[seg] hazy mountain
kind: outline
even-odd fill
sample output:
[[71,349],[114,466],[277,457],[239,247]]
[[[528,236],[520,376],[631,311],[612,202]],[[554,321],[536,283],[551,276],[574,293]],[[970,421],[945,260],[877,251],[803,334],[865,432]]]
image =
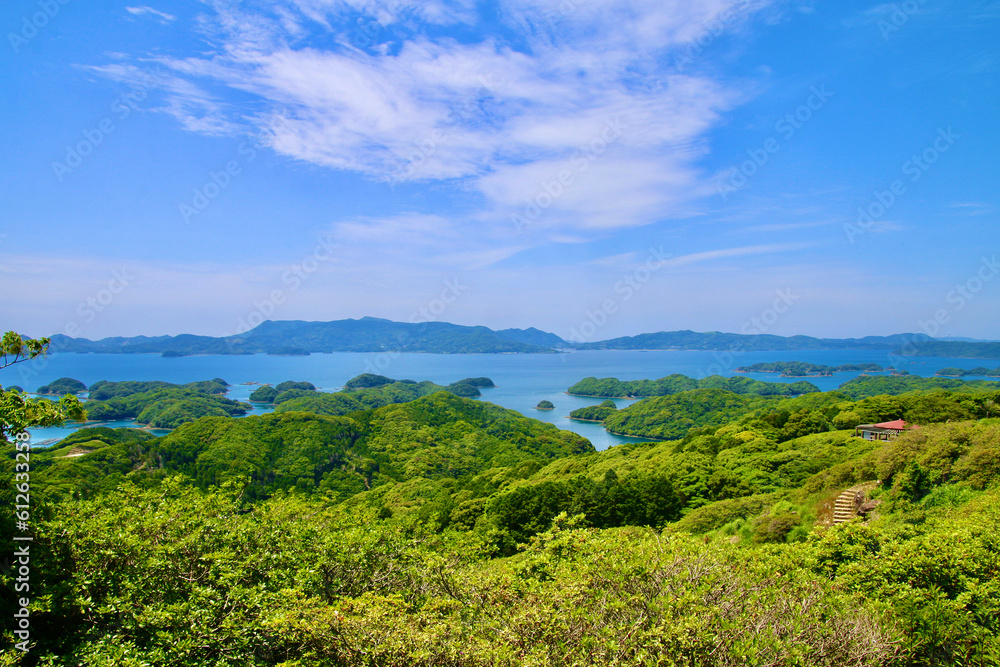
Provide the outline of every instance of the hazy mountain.
[[909,343],[932,340],[924,334],[902,334],[845,339],[823,339],[800,335],[787,337],[765,334],[740,334],[716,332],[701,333],[685,330],[681,331],[650,333],[574,345],[575,349],[587,350],[636,349],[653,350],[675,349],[688,350],[730,350],[737,351],[848,349],[865,349],[890,350],[899,348]]
[[940,345],[954,356],[989,356],[993,351],[988,343],[940,343],[923,334],[903,334],[844,339],[817,338],[808,336],[751,335],[717,332],[671,331],[644,334],[588,343],[571,343],[556,335],[533,328],[495,331],[484,326],[467,326],[441,322],[406,323],[371,317],[325,322],[287,321],[266,321],[246,333],[219,338],[199,335],[114,337],[94,341],[53,335],[53,351],[107,353],[157,353],[178,356],[198,354],[217,354],[371,352],[476,353],[551,353],[559,349],[596,350],[712,350],[767,351],[845,349],[880,350],[926,355]]
[[266,321],[246,333],[222,338],[188,335],[148,337],[140,336],[130,338],[116,337],[93,341],[57,335],[52,337],[54,351],[120,353],[166,353],[170,355],[217,354],[286,353],[291,350],[313,353],[326,353],[338,351],[369,352],[485,353],[540,353],[553,352],[550,348],[517,341],[481,326],[470,327],[441,322],[403,323],[382,319],[366,317],[358,320],[351,319],[328,322]]

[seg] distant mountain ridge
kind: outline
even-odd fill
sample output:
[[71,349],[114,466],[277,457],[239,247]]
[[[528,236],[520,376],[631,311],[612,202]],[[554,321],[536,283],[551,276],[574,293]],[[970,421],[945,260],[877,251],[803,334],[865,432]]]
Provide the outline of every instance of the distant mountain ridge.
[[225,337],[214,337],[190,335],[122,338],[116,337],[94,341],[58,335],[52,337],[52,346],[55,351],[90,353],[155,353],[179,356],[202,354],[292,354],[346,352],[498,353],[552,353],[553,349],[518,340],[535,337],[534,331],[508,330],[505,335],[483,326],[464,326],[441,322],[405,323],[369,317],[355,319],[326,322],[286,321],[266,321],[246,333]]
[[911,343],[934,340],[924,334],[897,334],[889,336],[873,336],[845,339],[824,339],[801,335],[788,337],[766,334],[741,334],[714,332],[699,333],[689,330],[651,333],[590,343],[579,343],[574,346],[582,350],[637,349],[658,350],[667,349],[690,350],[739,350],[744,351],[846,349],[896,349]]
[[[484,326],[469,326],[440,322],[406,323],[371,317],[324,322],[290,321],[265,321],[248,332],[226,337],[215,337],[199,335],[112,337],[95,341],[58,334],[52,337],[52,351],[87,353],[149,353],[179,356],[202,354],[298,354],[344,352],[413,352],[451,354],[487,353],[552,353],[562,350],[712,350],[767,351],[854,349],[885,351],[908,354],[925,354],[940,342],[923,334],[902,334],[843,339],[714,332],[675,331],[651,333],[586,343],[568,342],[557,335],[533,328],[494,330]],[[981,347],[984,355],[992,353],[997,344],[965,342],[941,345],[951,351],[961,349],[970,357]]]

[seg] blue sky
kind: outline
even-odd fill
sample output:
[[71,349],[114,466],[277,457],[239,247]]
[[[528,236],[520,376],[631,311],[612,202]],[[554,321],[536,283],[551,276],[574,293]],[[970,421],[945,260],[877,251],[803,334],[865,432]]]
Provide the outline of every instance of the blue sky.
[[0,107],[5,122],[0,130],[0,268],[3,326],[34,335],[232,334],[263,319],[331,320],[369,315],[404,321],[433,319],[498,328],[535,326],[569,338],[574,330],[589,340],[677,328],[851,337],[912,331],[995,339],[1000,305],[998,202],[1000,2],[912,0],[896,3],[742,0],[501,0],[346,0],[90,2],[79,0],[9,0],[0,10]]

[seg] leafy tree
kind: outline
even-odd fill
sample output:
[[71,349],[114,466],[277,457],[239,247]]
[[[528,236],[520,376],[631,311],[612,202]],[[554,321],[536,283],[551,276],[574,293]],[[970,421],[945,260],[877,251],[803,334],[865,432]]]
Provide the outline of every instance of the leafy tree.
[[[27,431],[30,427],[58,425],[67,419],[84,420],[86,414],[77,398],[71,394],[63,396],[58,403],[45,399],[32,400],[19,390],[5,390],[0,386],[0,475],[4,480],[0,487],[0,550],[5,555],[14,553],[15,507],[28,504],[31,509],[28,525],[33,528],[36,521],[43,517],[43,509],[29,501],[35,490],[29,483],[32,460]],[[10,330],[0,338],[0,368],[36,358],[45,354],[49,345],[49,339],[26,339]],[[7,619],[12,618],[15,597],[13,575],[14,570],[5,566],[0,576],[0,615]],[[17,517],[20,522],[25,519],[24,515]]]
[[[63,396],[58,403],[43,399],[30,400],[20,391],[4,391],[0,387],[0,439],[7,442],[14,436],[23,433],[28,427],[57,425],[68,419],[82,420],[86,418],[86,414],[77,398],[71,395]],[[36,339],[25,339],[13,331],[7,331],[0,340],[0,368],[39,357],[47,351],[50,342],[48,338]]]

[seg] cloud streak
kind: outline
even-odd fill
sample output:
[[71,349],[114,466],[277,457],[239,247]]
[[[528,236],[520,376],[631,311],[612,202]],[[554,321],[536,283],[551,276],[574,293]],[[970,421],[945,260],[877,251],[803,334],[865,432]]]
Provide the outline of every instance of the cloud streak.
[[139,7],[126,7],[127,12],[135,16],[151,16],[156,18],[161,23],[166,24],[176,21],[176,16],[160,11],[148,6],[143,6]]

